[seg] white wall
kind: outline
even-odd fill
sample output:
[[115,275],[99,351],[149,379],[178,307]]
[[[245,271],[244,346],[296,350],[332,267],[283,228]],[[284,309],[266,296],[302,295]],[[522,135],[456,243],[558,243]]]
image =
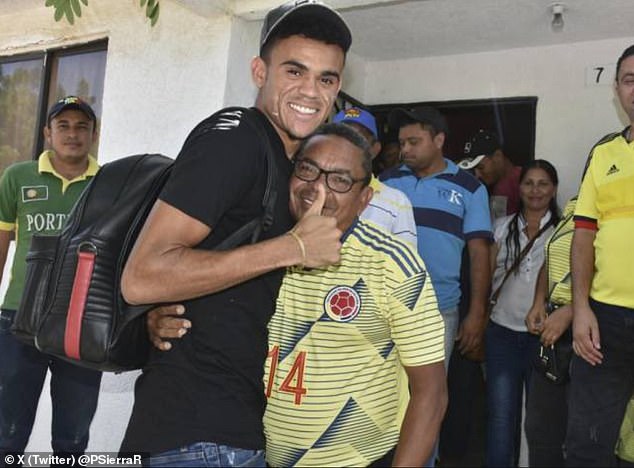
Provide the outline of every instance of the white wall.
[[233,24],[229,52],[229,60],[227,64],[227,80],[224,98],[224,104],[228,106],[252,106],[255,101],[257,90],[251,79],[251,72],[250,65],[252,60],[259,52],[259,39],[261,24],[259,21],[246,21],[235,18]]
[[[355,96],[367,104],[377,104],[422,101],[437,101],[522,96],[537,96],[536,137],[536,157],[550,160],[557,167],[560,177],[559,200],[563,201],[576,192],[586,156],[594,143],[607,133],[622,129],[628,123],[615,98],[611,86],[614,73],[613,67],[622,51],[634,41],[634,37],[625,38],[547,47],[515,49],[495,52],[383,62],[368,63],[360,70],[367,75],[364,94]],[[611,68],[605,71],[608,78],[603,85],[586,85],[586,68],[608,64]]]
[[[173,157],[177,154],[187,134],[197,122],[222,106],[226,79],[226,67],[231,29],[231,19],[225,15],[212,20],[200,17],[171,2],[161,2],[161,18],[152,29],[140,13],[135,0],[125,16],[125,21],[116,20],[108,33],[109,39],[103,105],[103,122],[100,153],[105,161],[140,152],[161,152]],[[112,3],[127,3],[120,0]]]

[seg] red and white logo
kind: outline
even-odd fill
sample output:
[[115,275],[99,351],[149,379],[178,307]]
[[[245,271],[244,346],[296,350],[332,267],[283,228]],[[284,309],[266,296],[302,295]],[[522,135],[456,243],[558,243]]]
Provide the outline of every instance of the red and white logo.
[[333,320],[337,322],[347,322],[353,320],[359,313],[361,306],[361,300],[359,295],[353,288],[346,286],[337,286],[331,290],[327,295],[324,302],[324,308],[328,316]]

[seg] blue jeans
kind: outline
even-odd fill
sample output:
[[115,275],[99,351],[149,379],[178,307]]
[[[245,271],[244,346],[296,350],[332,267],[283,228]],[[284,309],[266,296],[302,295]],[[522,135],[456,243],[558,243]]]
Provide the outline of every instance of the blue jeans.
[[593,366],[578,356],[573,356],[571,364],[571,374],[566,442],[566,465],[571,466],[616,466],[617,462],[614,451],[626,406],[634,390],[634,309],[630,309],[606,304],[590,300],[590,305],[595,314],[599,326],[601,349],[603,359],[601,364]]
[[522,391],[524,387],[528,390],[528,383],[538,348],[538,337],[527,332],[517,332],[490,321],[486,331],[486,355],[487,381],[486,385],[488,413],[487,430],[486,457],[485,465],[489,467],[502,466],[507,467],[516,465],[521,431]]
[[264,450],[251,450],[231,447],[210,442],[197,442],[180,448],[154,454],[148,459],[144,461],[144,465],[154,467],[266,467]]
[[0,452],[20,453],[24,451],[31,433],[42,388],[49,367],[51,372],[52,428],[52,448],[55,453],[83,452],[87,446],[90,426],[96,409],[101,377],[101,372],[83,368],[42,353],[35,348],[19,342],[9,330],[16,312],[12,310],[1,310],[0,315]]

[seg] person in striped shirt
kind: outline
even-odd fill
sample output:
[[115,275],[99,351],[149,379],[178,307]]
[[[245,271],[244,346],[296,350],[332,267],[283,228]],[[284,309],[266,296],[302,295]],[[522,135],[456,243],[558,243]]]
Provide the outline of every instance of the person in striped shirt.
[[[394,109],[388,117],[390,128],[398,130],[402,161],[402,165],[381,174],[379,179],[387,185],[400,190],[408,196],[414,209],[414,216],[417,226],[418,250],[431,272],[441,313],[445,322],[445,355],[450,356],[456,341],[461,354],[468,355],[476,351],[482,344],[488,318],[487,299],[492,275],[489,266],[490,244],[492,240],[491,221],[486,188],[472,175],[461,169],[443,155],[443,147],[449,131],[447,120],[437,109],[427,106],[410,109]],[[462,253],[466,246],[470,261],[469,312],[459,325],[458,305],[461,297],[460,276]]]

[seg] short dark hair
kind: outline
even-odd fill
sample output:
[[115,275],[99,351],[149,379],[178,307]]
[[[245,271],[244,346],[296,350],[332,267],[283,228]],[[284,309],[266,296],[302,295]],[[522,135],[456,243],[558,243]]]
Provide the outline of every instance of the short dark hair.
[[441,133],[446,133],[444,129],[437,128],[432,124],[424,122],[408,117],[404,117],[401,122],[399,129],[406,126],[418,124],[422,129],[429,132],[432,138]]
[[347,50],[347,38],[343,36],[340,30],[330,23],[319,21],[314,21],[314,18],[308,17],[301,17],[291,21],[284,22],[278,26],[262,47],[260,56],[267,64],[270,57],[271,51],[277,42],[290,37],[296,35],[333,45],[339,46],[342,50],[345,58]]
[[362,151],[362,167],[365,175],[364,186],[368,185],[372,176],[372,160],[371,147],[363,136],[356,130],[350,126],[342,123],[330,123],[322,125],[303,141],[295,154],[295,160],[301,155],[307,145],[314,137],[331,135],[340,137],[346,140]]
[[618,76],[622,62],[626,59],[631,56],[634,56],[634,45],[631,45],[623,51],[617,62],[616,69],[615,81],[619,82],[618,81]]

